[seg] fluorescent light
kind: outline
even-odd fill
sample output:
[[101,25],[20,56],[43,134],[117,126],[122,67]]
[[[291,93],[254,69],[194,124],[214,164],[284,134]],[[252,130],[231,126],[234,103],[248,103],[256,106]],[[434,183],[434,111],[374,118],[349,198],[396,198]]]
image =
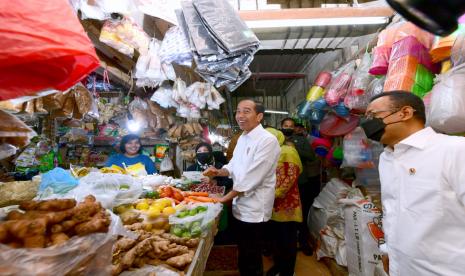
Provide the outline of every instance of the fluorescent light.
[[344,18],[320,18],[298,19],[269,20],[262,20],[246,21],[247,26],[252,29],[267,28],[275,28],[298,27],[325,26],[331,26],[354,25],[366,25],[383,24],[388,22],[388,17],[346,17]]
[[137,121],[130,119],[132,120],[128,120],[127,125],[128,130],[133,133],[135,133],[139,131],[141,127],[140,123]]
[[265,113],[275,114],[279,114],[288,115],[289,113],[290,112],[283,111],[269,110],[265,110]]

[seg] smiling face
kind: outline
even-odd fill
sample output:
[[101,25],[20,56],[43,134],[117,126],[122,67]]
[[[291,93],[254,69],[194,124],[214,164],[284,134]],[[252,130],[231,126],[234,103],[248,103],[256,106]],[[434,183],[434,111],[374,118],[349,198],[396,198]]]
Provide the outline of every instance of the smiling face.
[[138,154],[141,147],[140,143],[139,142],[137,139],[134,139],[125,144],[125,154],[129,156],[134,156]]
[[257,113],[256,109],[255,104],[253,101],[249,100],[244,100],[239,103],[236,112],[236,120],[241,130],[248,132],[252,130],[259,125],[261,121],[263,118],[263,113]]

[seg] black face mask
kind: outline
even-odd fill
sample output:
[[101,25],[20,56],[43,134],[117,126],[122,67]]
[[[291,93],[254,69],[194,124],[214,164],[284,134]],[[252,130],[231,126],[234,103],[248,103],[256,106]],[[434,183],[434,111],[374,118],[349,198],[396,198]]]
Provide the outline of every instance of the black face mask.
[[364,131],[367,137],[368,138],[375,141],[380,142],[383,135],[384,135],[386,126],[391,124],[398,123],[398,122],[389,123],[389,124],[384,123],[384,119],[396,113],[397,112],[394,112],[382,118],[377,118],[367,119],[365,118],[361,120],[361,124],[360,125]]
[[292,136],[294,132],[294,130],[289,128],[285,128],[281,129],[282,133],[286,136]]
[[205,152],[201,153],[197,153],[196,156],[198,162],[202,164],[206,164],[210,162],[212,157],[212,154],[208,152]]

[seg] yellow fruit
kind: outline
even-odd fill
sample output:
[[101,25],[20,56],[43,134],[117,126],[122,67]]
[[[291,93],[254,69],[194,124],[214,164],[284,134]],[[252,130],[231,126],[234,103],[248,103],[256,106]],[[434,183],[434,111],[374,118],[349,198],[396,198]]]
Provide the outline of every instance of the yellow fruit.
[[148,210],[149,208],[149,204],[146,202],[139,202],[138,204],[137,202],[136,209],[139,210]]
[[161,215],[161,211],[158,209],[151,209],[153,210],[149,210],[147,213],[147,215],[149,219],[153,219],[157,218]]
[[170,215],[174,214],[176,211],[176,209],[172,207],[167,207],[163,209],[163,214]]
[[144,230],[149,232],[149,231],[153,230],[151,229],[153,228],[151,223],[145,223],[144,226]]

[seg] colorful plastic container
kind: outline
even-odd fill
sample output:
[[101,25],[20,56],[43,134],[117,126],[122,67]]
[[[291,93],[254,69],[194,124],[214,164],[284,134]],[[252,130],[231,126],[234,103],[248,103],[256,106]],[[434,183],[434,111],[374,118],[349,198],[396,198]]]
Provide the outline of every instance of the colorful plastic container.
[[384,85],[384,90],[385,92],[401,90],[411,92],[415,83],[414,79],[409,77],[399,76],[394,76],[393,78],[389,77],[386,81]]
[[378,46],[373,49],[373,61],[371,66],[368,72],[372,75],[386,75],[388,71],[390,57],[392,48],[391,47],[383,46]]
[[[434,82],[434,75],[426,68],[422,65],[418,65],[416,74],[415,79],[415,86],[423,87],[423,91],[428,92],[432,89]],[[414,88],[413,92],[415,91],[415,87]]]
[[414,79],[415,77],[417,68],[419,64],[418,60],[415,57],[411,56],[404,56],[402,57],[391,61],[388,72],[388,78],[392,78],[407,77]]
[[326,88],[329,84],[331,81],[332,76],[331,73],[325,71],[321,71],[323,72],[320,72],[316,79],[315,78],[314,85],[316,86],[323,87],[321,88]]
[[317,86],[312,86],[308,92],[306,98],[306,99],[308,102],[312,102],[315,101],[323,96],[325,92],[325,90],[323,87]]

